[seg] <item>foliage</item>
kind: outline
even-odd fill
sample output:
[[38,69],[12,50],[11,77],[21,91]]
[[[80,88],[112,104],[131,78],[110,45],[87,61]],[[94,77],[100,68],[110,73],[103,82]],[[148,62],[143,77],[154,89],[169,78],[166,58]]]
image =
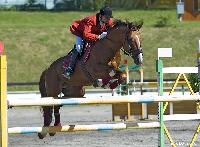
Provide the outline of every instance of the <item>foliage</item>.
[[102,7],[103,7],[106,1],[107,0],[82,0],[81,5],[81,9],[84,10],[98,10]]
[[198,78],[198,74],[196,73],[190,73],[192,74],[188,74],[188,79],[192,88],[195,93],[199,91],[199,85]]
[[169,17],[165,16],[159,16],[156,22],[155,27],[165,27],[170,25],[170,21]]
[[31,5],[35,3],[37,1],[35,0],[28,0],[27,3]]

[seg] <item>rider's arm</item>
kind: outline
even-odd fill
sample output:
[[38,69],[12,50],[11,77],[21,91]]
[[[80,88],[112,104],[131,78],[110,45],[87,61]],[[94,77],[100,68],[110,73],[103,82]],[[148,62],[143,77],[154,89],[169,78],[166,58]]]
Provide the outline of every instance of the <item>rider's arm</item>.
[[94,25],[92,21],[91,20],[87,20],[85,23],[83,33],[83,38],[90,41],[94,41],[98,40],[98,35],[94,34],[93,34],[91,30],[93,25]]

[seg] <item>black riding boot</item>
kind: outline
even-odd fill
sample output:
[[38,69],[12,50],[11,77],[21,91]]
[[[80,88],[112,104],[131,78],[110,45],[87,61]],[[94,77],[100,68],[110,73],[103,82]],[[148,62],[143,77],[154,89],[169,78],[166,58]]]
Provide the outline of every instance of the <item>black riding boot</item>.
[[69,65],[65,70],[63,76],[64,74],[64,78],[65,77],[69,79],[70,79],[70,77],[72,74],[74,70],[76,62],[76,60],[78,56],[79,52],[75,49],[73,49],[72,52],[71,61]]

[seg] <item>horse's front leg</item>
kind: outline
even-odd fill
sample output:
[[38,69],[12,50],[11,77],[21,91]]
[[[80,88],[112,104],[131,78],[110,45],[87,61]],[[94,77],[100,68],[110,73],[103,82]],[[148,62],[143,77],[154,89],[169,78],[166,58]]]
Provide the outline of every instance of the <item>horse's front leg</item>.
[[94,75],[99,78],[102,77],[109,77],[107,76],[114,77],[116,73],[116,72],[115,68],[112,66],[111,66],[104,64],[98,64],[94,69]]
[[116,73],[114,77],[112,78],[118,79],[118,83],[121,84],[125,82],[126,82],[126,80],[127,76],[125,72],[123,72],[118,69],[117,71],[116,69]]
[[98,70],[100,70],[95,72],[99,74],[105,73],[104,74],[104,75],[97,79],[93,86],[96,87],[108,88],[113,89],[117,87],[118,85],[124,81],[124,73],[119,70],[117,70],[112,66],[107,65],[105,66],[98,66]]

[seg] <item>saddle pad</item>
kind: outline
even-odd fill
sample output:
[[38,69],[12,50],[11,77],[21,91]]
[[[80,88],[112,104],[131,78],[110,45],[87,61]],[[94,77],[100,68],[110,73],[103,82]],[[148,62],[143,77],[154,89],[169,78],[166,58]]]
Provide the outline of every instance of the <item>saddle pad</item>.
[[[91,50],[94,45],[94,43],[86,43],[85,47],[83,51],[83,55],[80,57],[79,55],[77,61],[79,60],[79,61],[83,58],[84,63],[86,63],[88,61],[91,51]],[[72,51],[72,50],[67,54],[68,55],[64,57],[63,66],[64,69],[66,69],[69,65],[71,61]]]

